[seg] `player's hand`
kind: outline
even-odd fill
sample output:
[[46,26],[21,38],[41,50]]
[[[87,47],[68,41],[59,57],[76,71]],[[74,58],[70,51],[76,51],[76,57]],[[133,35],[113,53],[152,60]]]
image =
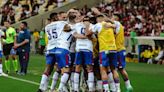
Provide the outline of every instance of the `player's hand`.
[[18,44],[14,44],[13,48],[16,49],[21,45]]
[[97,8],[93,7],[92,9],[91,7],[92,12],[96,13],[94,14],[100,15],[101,13]]

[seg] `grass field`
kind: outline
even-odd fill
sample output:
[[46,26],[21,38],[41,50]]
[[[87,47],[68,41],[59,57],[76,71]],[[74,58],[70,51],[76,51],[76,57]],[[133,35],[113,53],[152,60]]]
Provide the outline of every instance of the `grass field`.
[[[128,63],[127,66],[127,70],[129,74],[132,84],[134,88],[134,92],[164,92],[164,66],[158,65],[150,65],[139,63]],[[35,55],[31,55],[30,59],[29,68],[29,73],[25,76],[21,76],[17,75],[13,72],[10,73],[11,78],[4,77],[0,77],[0,92],[36,92],[38,88],[38,83],[40,82],[41,76],[42,73],[44,69],[45,61],[44,56]],[[124,84],[122,80],[121,84],[122,90],[124,90]],[[24,79],[22,80],[16,80],[18,79]],[[18,78],[16,79],[11,79],[13,78]],[[121,91],[123,92],[125,91]],[[27,81],[24,81],[25,80]]]

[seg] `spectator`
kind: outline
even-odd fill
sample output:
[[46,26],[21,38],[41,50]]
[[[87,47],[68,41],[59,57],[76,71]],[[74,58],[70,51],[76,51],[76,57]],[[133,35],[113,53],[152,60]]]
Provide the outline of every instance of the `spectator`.
[[130,52],[135,53],[136,52],[135,49],[136,51],[135,47],[137,43],[137,39],[134,38],[137,36],[137,35],[135,31],[136,30],[134,30],[130,32],[131,41],[132,51]]
[[161,50],[158,55],[158,56],[155,57],[155,61],[157,61],[157,64],[162,64],[160,65],[164,64],[164,48],[162,47],[161,46]]
[[26,27],[28,26],[26,22],[22,22],[20,25],[20,29],[21,29],[17,37],[16,41],[14,45],[14,48],[17,49],[18,55],[19,55],[20,67],[21,68],[19,74],[22,75],[26,75],[27,73],[28,64],[29,60],[30,48],[30,44],[31,38],[29,29]]
[[44,50],[46,45],[45,38],[45,30],[42,30],[40,33],[39,46],[40,50],[40,54],[43,55],[44,54]]
[[33,33],[34,40],[35,44],[35,51],[33,52],[38,53],[39,41],[39,32],[35,29]]
[[141,54],[141,56],[142,62],[146,63],[150,61],[151,59],[152,61],[153,55],[153,51],[151,47],[148,47],[148,49],[145,49]]
[[32,7],[32,16],[33,16],[38,14],[40,5],[36,2],[38,1],[35,1]]

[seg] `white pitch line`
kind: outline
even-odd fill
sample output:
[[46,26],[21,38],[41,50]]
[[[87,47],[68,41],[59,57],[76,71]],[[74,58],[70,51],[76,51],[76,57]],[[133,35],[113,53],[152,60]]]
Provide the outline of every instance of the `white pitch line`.
[[19,78],[11,76],[5,76],[3,77],[10,78],[11,79],[20,81],[28,83],[35,85],[41,85],[39,83],[32,81]]

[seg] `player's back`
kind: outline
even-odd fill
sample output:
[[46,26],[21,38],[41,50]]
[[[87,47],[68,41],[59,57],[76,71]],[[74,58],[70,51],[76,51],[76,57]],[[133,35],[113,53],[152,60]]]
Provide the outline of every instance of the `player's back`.
[[116,34],[115,39],[116,37],[116,43],[117,49],[118,51],[125,50],[124,41],[125,43],[124,33],[124,29],[123,25],[119,22],[118,21],[114,21],[114,23],[116,26]]
[[[98,33],[99,49],[101,53],[101,51],[106,51],[111,50],[109,51],[116,50],[115,38],[114,33],[114,29],[112,28],[106,28],[105,26],[105,22],[103,22],[98,25],[102,25],[101,31]],[[108,24],[110,24],[109,22]]]
[[53,22],[49,24],[45,27],[45,31],[48,38],[47,50],[49,50],[54,48],[58,45],[56,44],[59,37],[59,34],[60,36],[66,23],[65,21],[55,21],[57,22]]
[[[82,50],[86,50],[93,51],[93,48],[92,41],[88,39],[77,39],[76,42],[76,51]],[[79,33],[77,34],[81,34],[85,35],[85,31],[86,29],[85,25],[81,22],[79,23],[77,23],[74,27],[75,32]],[[92,26],[91,24],[90,27]]]

